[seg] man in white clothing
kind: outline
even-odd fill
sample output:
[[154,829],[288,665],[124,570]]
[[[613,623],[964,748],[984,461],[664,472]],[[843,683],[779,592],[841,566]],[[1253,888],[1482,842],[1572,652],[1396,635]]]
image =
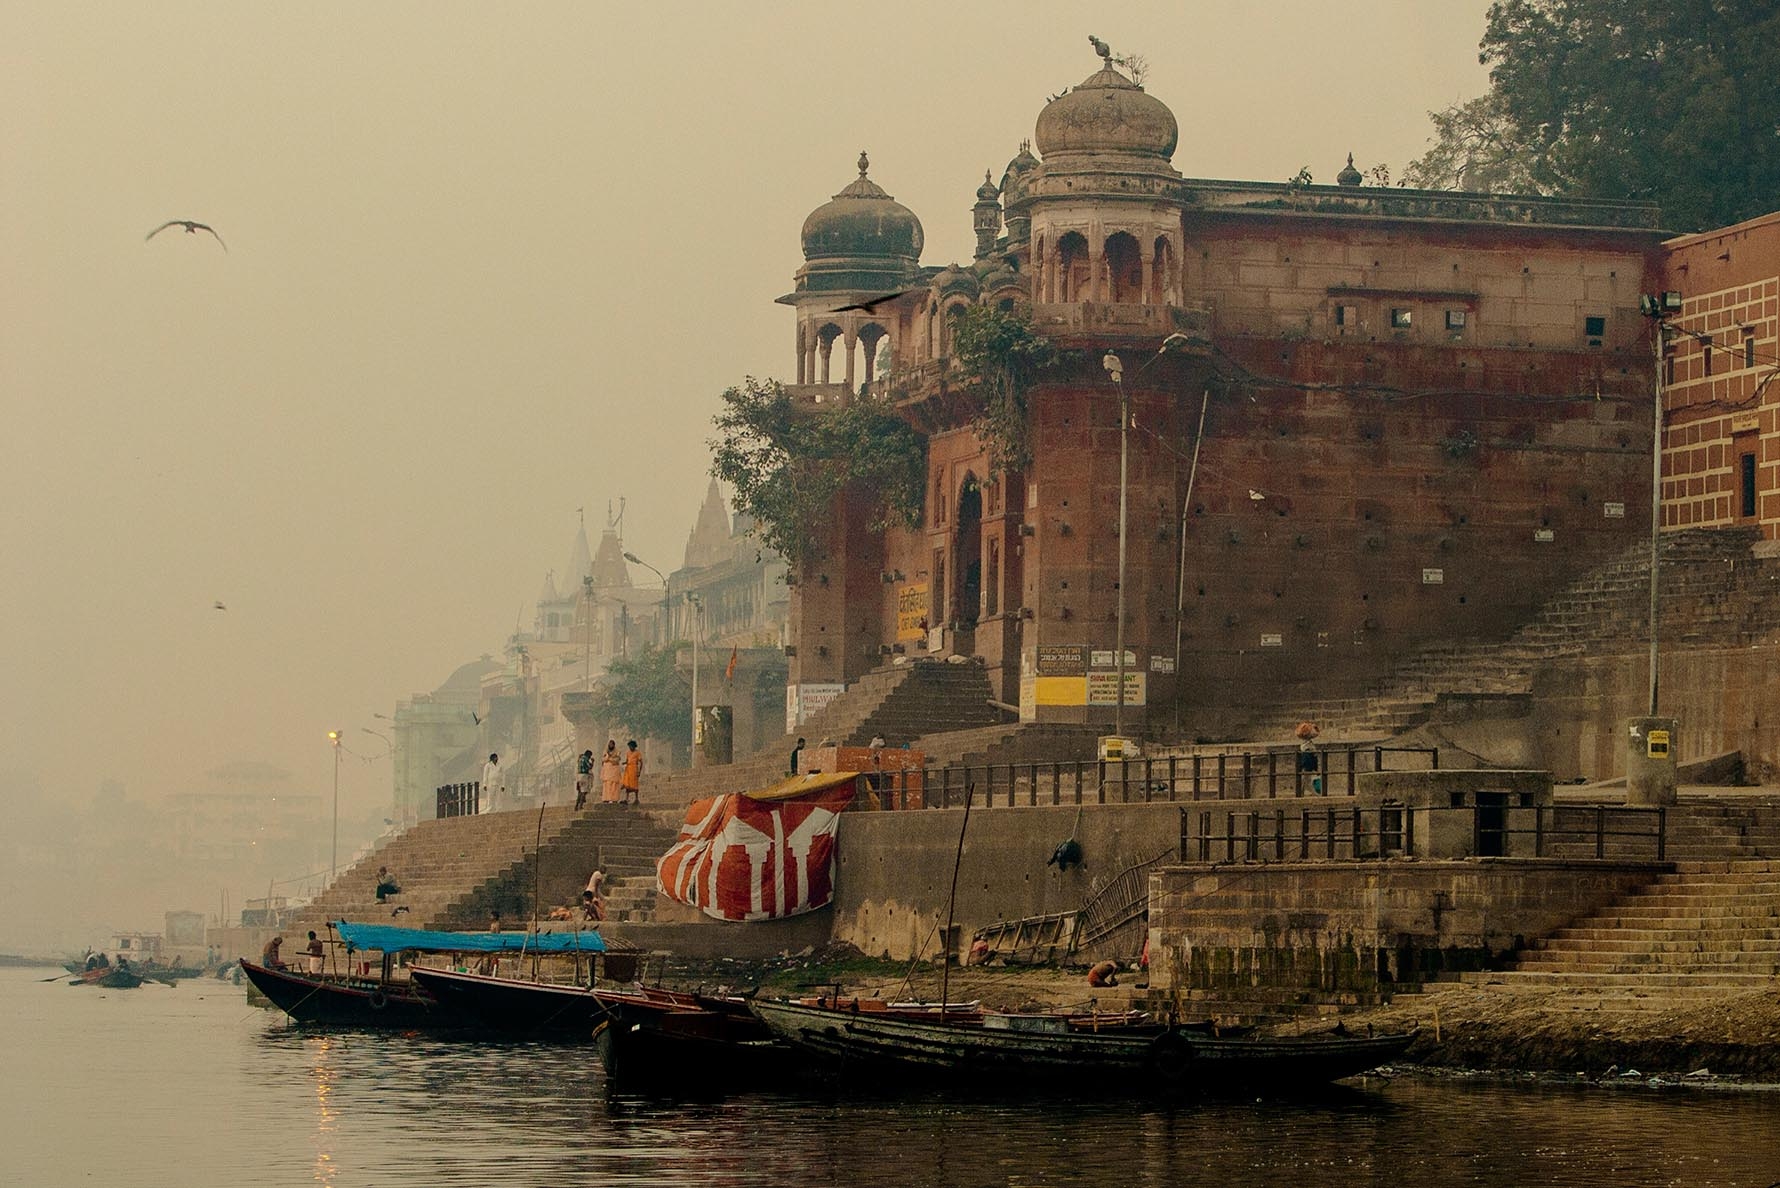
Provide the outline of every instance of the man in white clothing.
[[497,801],[504,800],[505,796],[504,779],[501,768],[498,753],[491,753],[482,770],[479,813],[492,813],[498,808]]

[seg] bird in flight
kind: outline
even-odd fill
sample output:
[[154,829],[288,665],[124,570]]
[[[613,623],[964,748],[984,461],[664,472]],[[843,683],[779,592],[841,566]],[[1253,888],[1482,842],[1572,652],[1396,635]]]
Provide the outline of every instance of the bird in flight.
[[187,234],[195,234],[200,230],[205,231],[215,237],[226,252],[228,251],[226,244],[214,228],[204,223],[191,220],[176,219],[167,221],[147,234],[145,241],[150,240],[163,231],[171,227],[180,226],[184,228]]
[[213,604],[214,608],[219,611],[223,611],[227,609],[225,604],[220,600],[215,600]]

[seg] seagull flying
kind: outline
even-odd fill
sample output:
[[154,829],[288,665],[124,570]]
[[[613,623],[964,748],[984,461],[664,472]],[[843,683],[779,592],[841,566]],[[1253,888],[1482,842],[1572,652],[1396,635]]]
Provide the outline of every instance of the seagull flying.
[[175,219],[167,221],[150,232],[145,237],[145,242],[170,227],[179,226],[183,227],[187,234],[194,234],[201,229],[215,237],[226,252],[228,251],[226,244],[218,233],[210,226],[204,223],[190,220]]
[[226,611],[227,608],[221,600],[217,600],[213,602],[214,609],[220,611]]

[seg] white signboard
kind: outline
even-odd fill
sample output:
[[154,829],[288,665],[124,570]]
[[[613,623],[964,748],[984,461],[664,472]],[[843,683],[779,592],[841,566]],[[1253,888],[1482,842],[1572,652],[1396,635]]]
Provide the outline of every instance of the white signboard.
[[1535,542],[1542,543],[1549,543],[1555,541],[1555,532],[1547,528],[1535,529],[1534,536]]
[[1173,657],[1157,655],[1150,658],[1150,671],[1158,673],[1173,673],[1175,669],[1175,662]]
[[[1098,668],[1118,668],[1117,653],[1112,649],[1092,650],[1090,667]],[[1125,668],[1130,669],[1135,668],[1137,664],[1135,653],[1127,648],[1125,655]]]
[[1283,646],[1283,637],[1281,633],[1263,633],[1260,637],[1260,646],[1265,647],[1279,647]]
[[1608,502],[1603,505],[1603,514],[1605,518],[1625,518],[1625,508],[1624,502]]
[[1422,583],[1430,585],[1437,584],[1443,584],[1444,576],[1443,569],[1437,568],[1423,568],[1422,573]]
[[845,684],[836,682],[788,684],[786,710],[787,732],[793,732],[804,722],[839,696],[845,690]]

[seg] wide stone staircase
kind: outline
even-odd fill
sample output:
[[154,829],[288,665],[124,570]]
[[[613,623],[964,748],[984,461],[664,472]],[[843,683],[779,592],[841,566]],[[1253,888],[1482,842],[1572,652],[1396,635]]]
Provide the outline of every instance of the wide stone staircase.
[[921,659],[869,671],[837,698],[805,721],[796,731],[729,765],[646,777],[643,798],[650,805],[676,805],[716,793],[765,786],[784,776],[796,737],[805,737],[810,745],[866,746],[874,736],[882,735],[890,747],[899,747],[940,731],[997,730],[1008,715],[990,703],[992,692],[984,666],[978,661],[960,663]]
[[1464,982],[1532,985],[1612,996],[1617,1005],[1663,1009],[1706,996],[1740,993],[1769,986],[1780,988],[1780,859],[1687,863],[1539,942],[1510,971],[1463,973]]
[[[1506,639],[1431,643],[1411,652],[1362,697],[1326,700],[1255,715],[1243,731],[1251,738],[1287,737],[1298,720],[1318,721],[1326,736],[1363,737],[1396,735],[1426,720],[1442,694],[1511,695],[1528,693],[1538,665],[1564,656],[1621,652],[1646,647],[1648,636],[1648,544],[1640,543],[1570,585],[1546,603],[1532,620]],[[1759,528],[1688,529],[1663,535],[1660,545],[1659,636],[1669,643],[1745,645],[1774,637],[1780,618],[1780,559],[1754,557],[1753,545],[1761,539]]]
[[[498,909],[509,926],[516,927],[530,918],[538,857],[540,816],[537,811],[515,811],[422,821],[351,867],[301,911],[286,938],[301,937],[309,928],[325,934],[325,923],[340,919],[398,924],[406,927],[487,928],[490,912]],[[544,907],[575,902],[595,864],[604,859],[611,879],[647,877],[653,887],[654,861],[671,843],[674,833],[645,814],[618,806],[598,805],[579,813],[568,807],[543,809],[541,899]],[[375,898],[376,870],[387,865],[402,889],[381,905]]]

